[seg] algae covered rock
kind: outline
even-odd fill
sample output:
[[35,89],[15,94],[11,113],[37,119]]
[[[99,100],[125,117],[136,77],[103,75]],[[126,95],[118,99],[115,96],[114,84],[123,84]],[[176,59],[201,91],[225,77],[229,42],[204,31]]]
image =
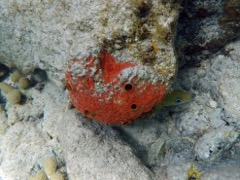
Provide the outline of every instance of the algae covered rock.
[[[47,70],[50,79],[63,80],[68,60],[85,55],[93,54],[100,49],[105,49],[115,56],[120,61],[128,61],[148,66],[148,68],[156,70],[166,83],[169,89],[173,75],[174,77],[176,66],[176,59],[174,51],[174,40],[178,15],[181,8],[180,1],[137,0],[118,0],[78,1],[73,4],[60,1],[55,4],[51,1],[42,2],[40,1],[33,1],[29,4],[22,1],[4,1],[1,3],[0,8],[5,10],[0,12],[2,28],[1,32],[3,33],[0,49],[0,60],[15,65],[24,72],[25,69],[33,69],[37,68]],[[51,7],[51,14],[46,10]],[[24,34],[20,39],[19,34]],[[34,9],[34,14],[31,10]]]
[[177,46],[179,49],[179,53],[185,57],[185,61],[192,63],[191,61],[198,61],[204,58],[221,49],[225,44],[238,37],[240,33],[239,29],[240,27],[240,14],[239,16],[240,8],[240,0],[189,0],[185,2],[184,9],[179,19],[178,28]]
[[[149,70],[154,69],[167,85],[167,89],[169,88],[176,69],[176,58],[175,54],[174,41],[178,16],[180,9],[180,2],[169,2],[153,0],[154,1],[146,0],[130,0],[128,1],[108,1],[102,11],[103,12],[100,22],[104,21],[101,25],[97,36],[102,46],[114,55],[118,61],[129,61],[138,64],[142,66],[146,66]],[[116,11],[120,5],[121,7],[121,11]],[[153,81],[152,77],[149,76],[149,81]]]
[[128,123],[145,113],[150,111],[155,105],[161,102],[166,93],[170,91],[172,82],[176,69],[176,58],[174,44],[176,25],[180,8],[179,2],[164,2],[155,0],[123,1],[113,0],[111,1],[106,1],[100,9],[99,28],[96,32],[94,38],[97,42],[95,50],[91,50],[80,51],[76,58],[70,60],[65,77],[66,81],[66,85],[69,92],[72,104],[84,115],[89,118],[102,122],[110,124],[119,124]]
[[224,4],[224,7],[222,16],[220,16],[219,21],[220,26],[224,29],[224,30],[229,31],[228,34],[233,37],[239,34],[240,34],[239,30],[240,26],[240,1],[238,0],[226,0]]
[[[83,75],[87,72],[91,71],[90,77],[95,81],[96,88],[92,91],[91,95],[102,89],[101,78],[105,81],[100,74],[99,65],[89,68],[85,63],[90,56],[98,58],[94,63],[99,63],[102,52],[106,52],[116,60],[116,64],[126,63],[127,64],[134,64],[135,68],[129,69],[125,68],[123,73],[115,73],[121,72],[118,65],[113,65],[109,62],[105,62],[113,69],[114,76],[109,79],[107,86],[112,88],[115,83],[115,77],[122,80],[123,79],[122,83],[132,82],[139,78],[136,87],[144,86],[149,84],[163,86],[164,90],[154,94],[150,100],[149,99],[150,95],[145,97],[146,101],[154,101],[147,103],[147,108],[141,110],[137,117],[143,113],[151,110],[152,107],[162,99],[158,96],[163,96],[170,90],[177,66],[174,42],[178,17],[181,7],[181,1],[137,0],[102,0],[92,1],[80,1],[74,2],[74,5],[62,2],[53,3],[53,1],[47,1],[43,3],[40,1],[33,1],[30,3],[25,3],[21,1],[12,1],[0,4],[0,8],[5,9],[4,13],[0,12],[3,34],[0,49],[0,61],[11,63],[20,69],[24,72],[28,69],[39,69],[47,71],[48,77],[55,82],[62,85],[65,78],[64,76],[68,66],[68,61],[75,59],[79,59],[83,61],[79,68],[74,72],[76,76]],[[11,78],[14,83],[19,81],[19,87],[24,89],[28,87],[28,82],[22,82],[21,78],[24,77],[17,71],[12,74]],[[109,97],[104,97],[102,101],[113,100],[115,95],[112,95],[112,91],[107,90]],[[128,108],[136,109],[136,104],[132,102]],[[90,109],[84,109],[85,114],[91,114]],[[106,75],[112,69],[108,69],[102,73]],[[105,106],[101,103],[99,111]],[[51,14],[46,10],[51,7]],[[18,34],[24,34],[20,39]],[[139,110],[142,106],[137,104]],[[137,96],[133,101],[138,101]],[[154,96],[158,100],[155,103]],[[119,97],[119,102],[123,100]],[[117,108],[112,109],[117,112]],[[127,112],[123,115],[127,117]],[[87,104],[90,102],[83,102]]]
[[228,150],[232,146],[234,142],[236,142],[239,136],[239,132],[236,131],[236,129],[230,126],[221,126],[221,127],[215,130],[205,133],[197,142],[195,146],[195,151],[198,156],[201,160],[209,161],[211,160],[212,161],[221,155],[224,151]]

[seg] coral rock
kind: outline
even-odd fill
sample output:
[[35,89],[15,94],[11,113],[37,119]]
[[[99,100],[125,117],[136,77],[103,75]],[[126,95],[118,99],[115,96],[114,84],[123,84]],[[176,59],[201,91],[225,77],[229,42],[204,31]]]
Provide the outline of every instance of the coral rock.
[[117,61],[113,56],[106,52],[101,52],[99,57],[90,56],[85,59],[76,59],[70,62],[66,76],[66,84],[68,91],[69,89],[70,96],[73,106],[86,116],[97,121],[109,124],[121,124],[130,122],[141,115],[142,113],[150,111],[154,105],[162,100],[165,94],[166,90],[165,86],[162,82],[157,73],[154,74],[155,71],[149,67],[128,62]]

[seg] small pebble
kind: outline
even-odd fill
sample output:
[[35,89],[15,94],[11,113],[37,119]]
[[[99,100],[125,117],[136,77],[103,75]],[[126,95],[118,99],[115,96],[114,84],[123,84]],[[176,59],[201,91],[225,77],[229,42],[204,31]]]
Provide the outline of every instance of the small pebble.
[[211,100],[207,102],[206,105],[211,108],[215,108],[214,109],[218,107],[218,105],[216,101],[212,100]]

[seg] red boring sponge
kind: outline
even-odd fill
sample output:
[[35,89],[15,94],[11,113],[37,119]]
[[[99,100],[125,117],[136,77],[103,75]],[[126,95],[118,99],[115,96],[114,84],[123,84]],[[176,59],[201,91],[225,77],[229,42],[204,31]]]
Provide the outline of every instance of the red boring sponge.
[[129,123],[143,113],[151,110],[153,106],[160,102],[163,98],[166,92],[165,86],[159,82],[152,83],[146,75],[148,70],[145,68],[131,62],[117,62],[114,57],[105,51],[102,51],[98,57],[90,56],[84,59],[75,59],[70,62],[67,72],[65,76],[66,80],[66,86],[69,91],[71,101],[74,107],[80,111],[83,114],[89,118],[101,122],[109,124],[122,124]]

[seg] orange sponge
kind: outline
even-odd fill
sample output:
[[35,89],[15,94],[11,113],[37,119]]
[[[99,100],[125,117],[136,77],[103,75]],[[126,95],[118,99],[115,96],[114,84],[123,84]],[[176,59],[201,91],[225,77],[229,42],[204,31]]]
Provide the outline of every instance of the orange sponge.
[[141,115],[142,113],[150,111],[154,105],[160,102],[163,98],[166,92],[165,85],[159,82],[152,83],[149,79],[143,78],[138,75],[130,72],[138,69],[138,65],[131,62],[125,62],[117,61],[112,55],[104,51],[100,53],[99,57],[90,56],[85,59],[75,59],[70,62],[67,72],[65,76],[66,80],[66,86],[69,91],[72,104],[83,114],[89,118],[101,122],[109,124],[124,124],[130,122]]

